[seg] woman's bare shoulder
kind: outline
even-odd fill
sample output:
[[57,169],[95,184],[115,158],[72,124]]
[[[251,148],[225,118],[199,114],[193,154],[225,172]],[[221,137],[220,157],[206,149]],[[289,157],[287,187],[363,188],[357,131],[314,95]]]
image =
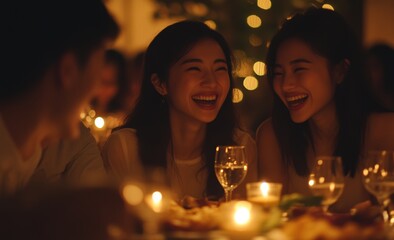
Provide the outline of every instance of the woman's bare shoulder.
[[271,118],[269,118],[267,119],[261,123],[257,129],[256,134],[256,140],[258,141],[263,139],[271,138],[275,138],[275,135]]

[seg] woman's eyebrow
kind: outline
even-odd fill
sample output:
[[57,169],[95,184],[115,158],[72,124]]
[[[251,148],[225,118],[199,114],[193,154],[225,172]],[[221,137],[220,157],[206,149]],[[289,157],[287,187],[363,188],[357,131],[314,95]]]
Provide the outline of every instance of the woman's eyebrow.
[[311,61],[303,58],[297,58],[299,59],[295,59],[291,61],[290,60],[290,64],[305,63],[309,63],[307,64],[313,63]]

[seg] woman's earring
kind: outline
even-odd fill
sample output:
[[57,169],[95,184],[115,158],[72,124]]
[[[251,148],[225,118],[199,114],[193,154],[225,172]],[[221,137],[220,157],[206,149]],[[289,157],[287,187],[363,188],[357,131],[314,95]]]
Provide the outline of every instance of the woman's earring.
[[163,94],[162,96],[161,94],[161,103],[163,106],[166,102],[165,96],[167,96]]

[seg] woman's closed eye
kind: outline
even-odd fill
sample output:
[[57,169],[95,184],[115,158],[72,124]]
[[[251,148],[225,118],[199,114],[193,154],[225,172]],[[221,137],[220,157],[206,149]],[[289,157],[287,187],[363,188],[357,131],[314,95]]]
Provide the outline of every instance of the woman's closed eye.
[[274,75],[273,73],[274,77],[279,77],[283,76],[283,72],[275,71],[274,70]]
[[196,66],[193,66],[189,67],[185,70],[190,71],[200,71],[202,70],[198,67]]
[[298,67],[293,70],[296,74],[297,73],[307,70],[307,68],[303,67]]
[[216,70],[217,71],[226,71],[227,73],[228,69],[227,66],[219,66],[221,67],[217,67]]

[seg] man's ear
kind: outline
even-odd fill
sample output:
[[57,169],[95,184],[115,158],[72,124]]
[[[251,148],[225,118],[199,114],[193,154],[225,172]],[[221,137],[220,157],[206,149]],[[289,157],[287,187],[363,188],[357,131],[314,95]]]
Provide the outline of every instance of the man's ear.
[[335,81],[337,84],[341,84],[345,77],[348,72],[351,63],[348,59],[344,59],[334,67],[334,77]]
[[57,66],[56,64],[57,70],[56,68],[57,76],[57,84],[62,88],[68,89],[72,87],[78,80],[80,72],[80,68],[79,67],[77,58],[75,54],[71,52],[66,52],[68,53],[63,54],[59,60]]
[[166,84],[163,82],[161,82],[157,74],[152,74],[151,78],[151,82],[153,85],[155,89],[160,95],[164,96],[168,94]]

